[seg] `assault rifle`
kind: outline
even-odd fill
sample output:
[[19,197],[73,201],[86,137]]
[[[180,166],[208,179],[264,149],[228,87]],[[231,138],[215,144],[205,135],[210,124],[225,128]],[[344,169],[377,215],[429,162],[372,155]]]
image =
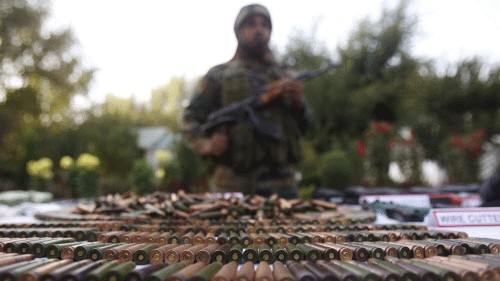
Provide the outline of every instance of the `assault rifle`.
[[[279,125],[275,124],[264,119],[257,115],[255,111],[263,106],[266,92],[267,89],[263,89],[259,94],[250,96],[240,101],[232,103],[229,105],[213,112],[209,115],[206,122],[201,126],[201,130],[206,133],[211,133],[216,128],[224,124],[231,124],[245,122],[254,128],[259,133],[277,140],[281,139],[283,134],[282,129]],[[329,62],[319,69],[311,71],[302,72],[292,78],[295,80],[303,82],[313,79],[330,70],[339,66],[340,65]]]

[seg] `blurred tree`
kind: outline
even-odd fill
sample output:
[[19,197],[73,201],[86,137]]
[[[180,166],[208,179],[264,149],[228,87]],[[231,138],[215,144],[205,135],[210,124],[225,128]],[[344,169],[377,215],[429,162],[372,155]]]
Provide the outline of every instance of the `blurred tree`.
[[[13,152],[27,150],[22,147],[23,130],[29,127],[39,130],[38,124],[46,125],[62,120],[68,110],[71,99],[78,94],[86,94],[88,85],[93,75],[93,70],[83,67],[77,51],[77,44],[70,29],[51,31],[44,28],[44,24],[49,14],[48,2],[39,0],[32,1],[22,0],[5,0],[0,2],[0,105],[1,119],[5,121],[0,132],[0,159],[6,159],[9,163],[0,167],[3,173],[15,173],[25,166],[27,160],[23,154],[18,154]],[[17,174],[18,179],[24,178]]]
[[178,121],[178,117],[182,109],[182,101],[186,96],[186,80],[182,77],[172,77],[167,84],[164,85],[153,90],[151,94],[151,117],[153,118],[152,122],[157,125],[166,125],[172,132],[179,132]]

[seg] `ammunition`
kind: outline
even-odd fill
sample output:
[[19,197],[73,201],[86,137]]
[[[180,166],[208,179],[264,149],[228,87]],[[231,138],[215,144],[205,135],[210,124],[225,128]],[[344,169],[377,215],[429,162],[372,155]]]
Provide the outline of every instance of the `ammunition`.
[[[365,281],[380,281],[382,280],[378,275],[374,273],[349,262],[350,261],[343,261],[331,260],[330,263],[332,263],[341,267],[357,276],[360,280]],[[354,261],[356,263],[360,263],[355,261]]]
[[143,265],[148,263],[149,261],[149,255],[150,251],[159,247],[159,245],[157,244],[148,244],[143,247],[135,251],[133,255],[133,261],[138,265]]
[[360,280],[356,275],[342,267],[332,263],[320,260],[317,263],[321,268],[327,271],[332,274],[335,278],[332,280],[351,281],[358,281]]
[[252,242],[252,240],[248,234],[242,231],[240,231],[239,234],[241,242],[245,247],[249,246]]
[[388,281],[399,281],[401,280],[398,274],[380,267],[371,264],[367,264],[363,262],[353,261],[346,261],[346,263],[348,263],[358,267],[374,274],[381,278],[381,280]]
[[273,263],[275,259],[273,252],[271,248],[268,244],[262,244],[258,249],[258,260],[260,261],[264,261],[268,263]]
[[239,264],[242,261],[243,257],[243,249],[242,245],[238,244],[234,244],[236,245],[231,246],[231,248],[228,252],[226,257],[228,262],[233,261],[234,261]]
[[433,272],[443,280],[455,281],[459,281],[461,280],[460,276],[453,271],[442,268],[435,265],[428,264],[421,261],[415,260],[400,259],[405,263],[408,263],[417,267]]
[[[32,254],[32,247],[34,243],[38,242],[42,242],[52,240],[55,238],[45,237],[44,238],[40,238],[35,240],[31,240],[23,242],[20,243],[17,248],[16,252],[19,254]],[[72,242],[76,240],[72,239],[67,241],[65,242]]]
[[104,280],[111,281],[125,280],[124,279],[125,275],[135,268],[136,264],[133,262],[125,262],[120,264],[119,264],[114,267],[105,274],[105,276]]
[[179,243],[186,244],[193,244],[192,241],[195,234],[194,232],[189,232],[187,233],[186,233],[180,237],[180,241],[182,241]]
[[182,235],[177,232],[175,233],[174,233],[169,237],[168,238],[167,243],[170,244],[179,244],[181,243],[181,239],[180,238]]
[[75,242],[75,239],[69,238],[61,238],[59,239],[53,239],[46,241],[36,242],[31,245],[31,249],[30,252],[35,255],[36,258],[41,258],[45,256],[46,252],[47,249],[49,245],[60,244],[64,243]]
[[272,250],[275,260],[275,261],[286,262],[288,259],[288,253],[285,248],[281,245],[279,244],[275,244],[274,246],[273,244]]
[[3,252],[8,253],[19,253],[19,246],[22,244],[24,244],[31,241],[43,241],[48,239],[49,238],[44,238],[35,237],[31,238],[25,238],[13,240],[4,244],[3,248]]
[[19,256],[19,254],[17,253],[6,253],[0,252],[0,260],[4,258],[7,258],[15,256]]
[[284,247],[285,247],[289,240],[289,236],[283,233],[270,233],[267,235],[274,237],[276,239],[277,243]]
[[9,256],[5,255],[5,258],[3,255],[2,258],[0,260],[0,267],[2,267],[13,264],[20,263],[18,262],[30,261],[34,259],[35,258],[34,255],[30,254],[22,255],[14,254],[13,256]]
[[19,275],[19,281],[32,281],[39,280],[39,279],[42,275],[52,271],[62,266],[64,266],[72,262],[71,260],[60,260],[58,261],[54,261],[44,265],[28,271],[23,273]]
[[269,281],[274,279],[273,276],[273,274],[270,266],[268,262],[264,261],[261,261],[258,265],[256,270],[254,280],[257,281]]
[[298,262],[290,260],[286,262],[286,266],[295,277],[295,280],[300,281],[316,281],[317,279],[315,275],[309,271],[302,265]]
[[295,234],[297,233],[288,233],[286,234],[288,237],[288,243],[294,244],[295,245],[299,243],[301,243],[301,241],[300,237]]
[[500,241],[499,239],[483,238],[462,238],[459,240],[464,241],[470,241],[475,242],[482,243],[486,245],[490,248],[490,253],[495,254],[499,254],[500,252]]
[[321,259],[322,255],[320,251],[317,249],[307,244],[300,243],[296,245],[299,250],[301,250],[304,254],[304,256],[305,260],[313,262],[319,259]]
[[255,275],[254,262],[250,261],[248,261],[244,263],[243,264],[240,268],[236,274],[235,280],[242,281],[253,281]]
[[210,281],[217,272],[219,272],[222,267],[222,263],[218,262],[214,262],[204,266],[202,269],[197,272],[188,280],[192,281]]
[[131,261],[133,261],[134,257],[134,253],[138,250],[143,248],[149,244],[145,243],[142,243],[140,244],[132,244],[128,247],[119,251],[118,256],[118,260],[122,262]]
[[[137,236],[141,237],[142,240],[141,233],[130,232],[132,233],[128,233],[121,236],[120,241],[122,243],[132,243],[134,242],[134,238]],[[142,241],[138,242],[136,243],[141,243]]]
[[262,235],[253,233],[249,235],[251,240],[252,240],[252,244],[256,245],[258,247],[263,244],[265,243],[265,239]]
[[160,245],[167,245],[168,241],[169,236],[170,238],[171,232],[164,232],[166,233],[162,233],[157,237],[155,242]]
[[148,255],[149,255],[149,261],[151,264],[162,263],[164,262],[164,259],[166,251],[167,251],[174,248],[178,246],[177,244],[167,244],[162,246],[151,250]]
[[[406,242],[402,242],[396,241],[398,242],[390,242],[390,243],[399,247],[408,247],[411,251],[411,255],[408,257],[418,258],[420,259],[425,257],[424,248],[421,246],[414,243]],[[400,255],[401,255],[402,251],[407,251],[405,250],[401,250],[403,248],[400,248]],[[402,258],[405,258],[405,256],[399,256]]]
[[185,281],[190,280],[191,276],[192,277],[198,272],[203,269],[206,265],[204,262],[196,262],[198,263],[191,264],[176,272],[166,279],[166,281]]
[[243,253],[243,259],[245,262],[250,261],[254,263],[256,263],[258,260],[258,249],[256,245],[252,244],[245,248],[245,249]]
[[[329,232],[331,233],[326,233],[328,234],[327,238],[328,240],[333,239],[336,243],[347,242],[347,238],[345,234],[337,232]],[[325,239],[325,243],[332,243],[334,242],[326,241]]]
[[458,239],[453,241],[461,245],[467,249],[468,253],[473,254],[479,254],[477,255],[483,254],[490,253],[490,248],[486,245],[482,243],[478,242],[468,241]]
[[[393,248],[396,249],[397,255],[397,257],[401,258],[405,258],[407,259],[412,257],[413,256],[413,252],[412,251],[409,247],[402,245],[395,244],[392,242],[389,243],[385,242],[377,242],[377,245],[384,246],[388,246]],[[386,251],[386,255],[393,256],[393,254]]]
[[[427,244],[425,242],[417,241],[410,241],[402,240],[398,242],[400,243],[399,244],[405,245],[412,246],[412,248],[413,254],[415,258],[421,258],[425,257],[426,258],[434,256],[438,254],[438,251],[436,246]],[[422,251],[422,255],[420,255],[420,251]]]
[[94,242],[98,241],[99,236],[106,232],[100,231],[90,231],[86,233],[86,239],[83,239],[89,242]]
[[[354,243],[350,243],[354,246],[363,248],[367,250],[370,258],[384,259],[385,255],[385,254],[384,250],[380,248],[373,245],[364,244],[353,242]],[[397,253],[394,254],[397,255]]]
[[205,237],[207,245],[208,244],[214,244],[216,243],[216,239],[213,233],[207,233],[206,237]]
[[149,275],[145,280],[146,281],[162,281],[167,279],[172,275],[182,269],[186,267],[186,263],[181,262],[175,264],[169,265]]
[[204,234],[202,233],[204,232],[198,232],[198,233],[194,235],[192,239],[192,243],[195,245],[200,244],[206,244],[206,239]]
[[44,256],[48,258],[60,258],[62,250],[67,247],[73,247],[79,245],[85,244],[85,242],[68,242],[70,243],[55,244],[49,245],[50,246],[46,247],[45,254]]
[[18,280],[19,276],[24,273],[34,269],[38,268],[55,261],[57,261],[53,259],[49,259],[49,260],[40,261],[36,260],[27,262],[28,263],[23,263],[6,266],[0,269],[0,280],[5,281],[14,281]]
[[228,253],[231,248],[232,247],[228,244],[224,244],[226,245],[223,245],[218,248],[213,252],[211,262],[217,261],[223,263],[223,264],[227,262],[228,260],[228,256],[227,258]]
[[102,246],[92,249],[88,252],[87,257],[93,261],[96,261],[102,259],[104,251],[107,249],[109,249],[117,247],[123,244],[108,244],[103,246]]
[[121,231],[115,231],[111,232],[101,233],[98,237],[98,241],[102,243],[116,243],[120,242],[120,237],[126,234],[125,232]]
[[420,277],[416,275],[416,274],[410,271],[404,269],[396,264],[390,263],[390,262],[378,259],[371,258],[368,260],[368,264],[374,265],[384,269],[393,273],[399,276],[400,276],[402,281],[416,281],[420,280]]
[[[85,259],[90,258],[89,252],[93,249],[108,245],[106,242],[106,244],[94,243],[89,243],[91,244],[78,245],[74,247],[73,256],[73,260],[78,261]],[[61,257],[66,256],[64,250],[65,252],[64,248],[61,253]]]
[[168,264],[176,263],[179,262],[180,257],[180,253],[186,249],[187,249],[193,246],[194,245],[189,244],[185,244],[183,245],[179,245],[176,247],[170,249],[165,252],[164,253],[164,261]]
[[297,237],[299,242],[295,244],[303,243],[301,244],[308,243],[312,243],[312,237],[308,235],[305,233],[295,233],[291,235]]
[[290,272],[290,271],[282,262],[276,261],[273,265],[273,272],[274,280],[277,281],[294,281],[295,279],[294,275]]
[[139,267],[137,267],[125,275],[125,281],[142,281],[146,279],[150,274],[153,274],[167,266],[163,263],[158,263],[160,264],[155,264]]
[[211,262],[213,253],[220,247],[222,247],[218,244],[212,244],[207,246],[206,246],[201,249],[196,253],[195,258],[196,256],[196,261],[201,261],[208,264],[209,263]]
[[369,253],[367,249],[363,247],[358,246],[346,243],[338,243],[338,245],[340,245],[351,250],[353,254],[353,259],[360,262],[366,262],[369,257]]
[[143,241],[146,243],[151,243],[151,244],[155,243],[157,239],[161,234],[160,232],[153,232],[148,234],[143,237]]
[[196,258],[196,253],[200,250],[207,246],[206,245],[201,244],[197,245],[190,245],[192,246],[184,250],[180,253],[179,260],[186,263],[191,264],[195,262]]
[[236,274],[238,267],[238,263],[235,261],[231,261],[225,265],[214,275],[212,280],[215,281],[232,281],[236,275]]
[[442,257],[436,256],[426,260],[432,262],[436,262],[446,264],[452,266],[463,268],[468,268],[472,270],[478,275],[480,280],[495,280],[499,279],[500,270],[496,270],[488,264],[480,263],[459,258],[451,257]]
[[89,272],[84,276],[83,281],[101,281],[106,279],[104,279],[106,275],[106,274],[119,264],[119,261],[115,260],[103,264]]
[[265,243],[271,247],[274,245],[278,243],[278,241],[275,237],[270,235],[271,234],[262,234],[263,238],[265,239]]
[[216,243],[220,245],[224,245],[224,244],[228,243],[228,234],[226,232],[222,232],[216,239]]
[[[354,252],[350,249],[337,244],[327,243],[318,243],[317,245],[323,246],[328,248],[333,249],[337,252],[335,256],[339,258],[341,260],[352,260]],[[326,257],[331,260],[333,260],[329,258],[332,256],[332,253],[327,251],[328,252],[324,252],[328,255]]]
[[65,260],[70,262],[70,263],[67,264],[61,267],[49,272],[47,272],[41,275],[39,279],[41,281],[53,281],[60,280],[65,273],[71,272],[83,266],[87,265],[91,263],[91,260],[85,260],[77,262],[71,262],[72,261],[70,260]]
[[480,280],[480,279],[479,275],[475,272],[468,269],[463,268],[452,263],[440,262],[434,262],[424,259],[422,260],[416,260],[412,262],[419,263],[424,263],[428,265],[434,266],[442,269],[445,270],[456,273],[459,277],[459,280],[468,281],[473,281]]
[[414,273],[416,275],[423,281],[437,281],[441,280],[439,276],[435,273],[429,270],[422,268],[416,266],[410,263],[404,262],[399,259],[394,257],[386,256],[386,260],[392,264],[403,269],[404,270],[408,272]]
[[289,260],[298,261],[304,260],[305,259],[304,254],[296,245],[292,243],[288,243],[285,248],[288,253],[288,256]]
[[130,247],[132,245],[130,244],[123,244],[113,248],[105,249],[102,255],[102,259],[109,261],[116,260],[118,259],[119,253],[121,251]]
[[301,264],[304,268],[316,276],[317,280],[325,281],[328,280],[336,280],[336,276],[329,271],[325,270],[316,263],[315,263],[308,261],[302,261]]

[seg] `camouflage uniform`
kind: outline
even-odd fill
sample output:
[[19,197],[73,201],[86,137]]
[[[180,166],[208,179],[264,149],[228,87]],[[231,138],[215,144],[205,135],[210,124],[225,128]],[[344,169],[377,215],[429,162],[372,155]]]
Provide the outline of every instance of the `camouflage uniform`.
[[[217,163],[212,179],[213,191],[220,192],[231,192],[256,193],[262,195],[268,195],[275,193],[288,198],[297,197],[297,172],[292,165],[301,159],[300,138],[310,125],[310,115],[306,105],[297,107],[285,97],[280,97],[255,112],[258,116],[280,126],[283,130],[283,137],[278,140],[259,134],[247,124],[241,123],[231,125],[228,130],[230,142],[229,148],[221,155],[212,159]],[[228,62],[211,68],[203,78],[198,87],[193,98],[183,114],[183,126],[184,138],[189,146],[195,151],[202,151],[209,142],[209,136],[203,135],[199,127],[205,122],[210,113],[234,102],[240,101],[250,95],[258,95],[269,83],[290,75],[285,69],[276,63],[270,51],[263,55],[258,67],[252,66],[244,55],[237,50],[235,56]],[[238,16],[235,25],[235,33],[239,25],[251,12],[263,13],[268,10],[257,4],[257,10],[243,9]]]

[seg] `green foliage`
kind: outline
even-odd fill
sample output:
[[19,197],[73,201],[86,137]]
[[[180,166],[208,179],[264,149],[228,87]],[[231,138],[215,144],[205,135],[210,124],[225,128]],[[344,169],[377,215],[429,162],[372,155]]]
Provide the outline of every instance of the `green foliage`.
[[343,190],[347,187],[351,185],[353,181],[353,168],[350,160],[348,154],[344,151],[340,149],[333,149],[322,156],[320,163],[321,171],[321,180],[322,186],[331,188],[339,190]]
[[144,158],[134,161],[134,165],[130,173],[130,177],[129,179],[133,186],[135,190],[139,194],[145,194],[154,191],[154,171],[152,167],[148,165]]

